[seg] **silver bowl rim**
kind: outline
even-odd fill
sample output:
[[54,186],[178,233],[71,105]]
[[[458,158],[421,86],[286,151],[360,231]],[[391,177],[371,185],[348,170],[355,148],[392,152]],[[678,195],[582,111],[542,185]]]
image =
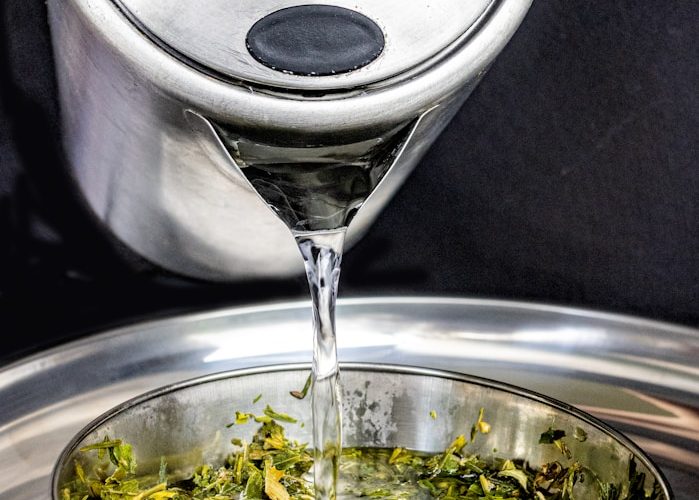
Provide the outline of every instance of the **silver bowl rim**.
[[[563,315],[591,320],[598,320],[645,329],[660,330],[693,338],[699,338],[699,327],[602,309],[572,306],[561,304],[531,301],[487,298],[474,298],[451,296],[425,296],[419,295],[393,296],[387,295],[372,297],[344,297],[337,300],[338,309],[356,306],[411,305],[415,304],[437,306],[477,307],[498,310],[508,309],[559,315]],[[11,375],[13,371],[30,363],[39,361],[51,356],[59,355],[69,349],[82,347],[150,328],[167,326],[179,322],[191,323],[221,318],[232,315],[238,316],[265,313],[265,312],[291,310],[304,307],[310,307],[310,301],[306,300],[283,300],[189,312],[149,319],[121,325],[117,324],[110,328],[88,332],[84,336],[18,359],[0,366],[0,377]]]
[[[440,370],[404,365],[377,363],[340,363],[340,372],[347,371],[379,372],[434,377],[487,387],[546,405],[572,416],[601,431],[624,446],[638,460],[648,469],[656,480],[667,500],[673,500],[675,496],[663,472],[645,452],[630,439],[604,422],[584,411],[566,403],[539,393],[495,380],[446,370]],[[220,372],[184,380],[155,389],[130,399],[108,410],[93,420],[76,433],[69,443],[65,446],[54,466],[51,479],[51,498],[56,499],[59,477],[64,465],[84,438],[103,424],[121,413],[152,400],[177,391],[225,379],[252,376],[261,374],[291,371],[311,370],[311,363],[293,363],[289,364],[278,364]]]

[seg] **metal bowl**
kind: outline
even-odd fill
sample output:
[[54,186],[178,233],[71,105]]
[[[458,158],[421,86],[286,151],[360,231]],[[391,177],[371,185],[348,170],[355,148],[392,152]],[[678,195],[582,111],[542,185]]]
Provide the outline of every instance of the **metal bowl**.
[[[398,446],[426,452],[443,452],[458,434],[468,434],[482,407],[492,431],[469,444],[468,450],[486,459],[507,458],[523,459],[536,466],[551,462],[572,463],[556,446],[539,444],[539,436],[553,426],[566,432],[566,441],[574,460],[584,465],[586,480],[575,485],[577,498],[597,498],[597,480],[628,487],[631,462],[635,462],[637,472],[645,475],[645,488],[650,490],[657,485],[666,500],[674,497],[658,468],[633,442],[588,414],[566,404],[529,391],[486,379],[442,371],[385,365],[343,364],[342,377],[345,404],[343,426],[345,446],[392,448]],[[95,458],[79,452],[80,447],[101,441],[107,436],[133,444],[140,475],[157,474],[161,456],[166,456],[170,467],[188,474],[197,464],[219,462],[230,450],[230,440],[236,437],[249,439],[253,431],[253,425],[226,428],[236,410],[260,413],[266,404],[299,418],[299,425],[289,425],[288,434],[299,441],[311,441],[310,409],[308,400],[299,401],[288,394],[303,386],[309,372],[307,365],[283,365],[223,373],[174,384],[129,401],[102,415],[81,431],[67,446],[55,467],[52,481],[54,499],[59,499],[60,486],[73,478],[76,459],[89,467]],[[253,402],[260,393],[263,398]]]

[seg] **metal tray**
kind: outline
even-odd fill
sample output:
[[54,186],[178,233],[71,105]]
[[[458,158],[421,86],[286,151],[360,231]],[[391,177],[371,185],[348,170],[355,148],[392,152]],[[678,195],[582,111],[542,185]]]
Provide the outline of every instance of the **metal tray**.
[[[678,499],[694,500],[699,490],[699,357],[699,331],[692,329],[627,317],[559,307],[486,300],[397,298],[344,300],[339,302],[338,323],[341,361],[401,364],[456,371],[499,380],[543,393],[582,408],[620,430],[648,452],[665,473]],[[97,335],[46,352],[0,370],[0,499],[50,499],[50,473],[62,449],[85,424],[111,407],[151,389],[204,374],[240,368],[310,361],[310,309],[306,302],[232,309],[141,324]]]

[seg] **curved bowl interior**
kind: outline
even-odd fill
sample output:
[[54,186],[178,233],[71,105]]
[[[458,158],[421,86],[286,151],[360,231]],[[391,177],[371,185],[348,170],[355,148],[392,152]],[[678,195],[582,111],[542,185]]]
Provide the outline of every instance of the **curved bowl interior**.
[[[481,408],[485,408],[485,419],[492,427],[490,434],[477,436],[466,450],[485,459],[508,458],[523,459],[536,466],[555,461],[570,465],[571,461],[555,445],[539,444],[539,436],[550,428],[566,431],[565,442],[575,460],[587,470],[588,478],[576,486],[581,498],[596,498],[597,481],[588,479],[590,474],[601,482],[627,486],[632,458],[638,473],[645,475],[645,487],[650,491],[656,483],[662,498],[673,498],[658,468],[632,442],[583,412],[564,404],[518,388],[479,378],[432,370],[381,365],[344,365],[342,372],[344,399],[344,446],[399,447],[428,452],[442,452],[460,433],[468,436]],[[76,460],[91,468],[95,455],[78,452],[81,447],[101,441],[107,436],[133,444],[140,475],[157,474],[161,456],[166,456],[171,470],[178,470],[183,478],[198,464],[218,462],[231,451],[231,438],[250,439],[256,427],[255,423],[227,428],[237,411],[261,414],[267,405],[298,418],[298,424],[284,424],[290,438],[303,442],[312,441],[309,398],[301,401],[290,396],[290,391],[301,389],[309,374],[308,366],[286,366],[222,373],[166,387],[123,404],[91,423],[67,446],[54,471],[54,498],[58,498],[59,486],[73,478]]]

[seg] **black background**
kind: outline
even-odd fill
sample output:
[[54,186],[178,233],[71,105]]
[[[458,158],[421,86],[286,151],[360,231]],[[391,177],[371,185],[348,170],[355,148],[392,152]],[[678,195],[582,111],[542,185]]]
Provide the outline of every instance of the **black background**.
[[[699,325],[699,173],[696,142],[699,135],[699,4],[693,0],[660,2],[649,1],[536,0],[528,18],[486,78],[364,240],[346,255],[340,295],[441,295],[509,298],[588,307],[695,325]],[[226,305],[305,297],[305,280],[219,285],[182,279],[162,271],[124,251],[104,234],[78,201],[61,161],[58,115],[45,6],[42,0],[2,0],[0,131],[0,362],[112,325],[179,312]]]

